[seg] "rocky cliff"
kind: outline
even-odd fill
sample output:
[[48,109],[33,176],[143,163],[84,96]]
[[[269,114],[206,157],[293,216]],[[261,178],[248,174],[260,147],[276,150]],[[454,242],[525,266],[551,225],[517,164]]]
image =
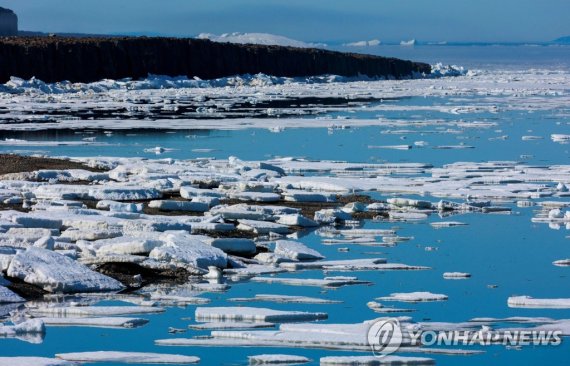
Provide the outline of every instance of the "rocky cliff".
[[14,36],[18,34],[18,19],[15,13],[11,10],[4,8],[0,7],[0,36]]
[[209,79],[239,74],[250,74],[263,73],[278,76],[303,76],[329,74],[348,76],[363,75],[402,78],[417,72],[430,73],[430,66],[426,64],[376,56],[336,52],[318,49],[308,49],[274,46],[228,44],[196,39],[134,37],[100,38],[25,37],[0,38],[0,82],[6,82],[11,75],[26,78],[35,77],[47,82],[66,80],[77,82],[90,82],[105,78],[118,79],[127,77],[136,78],[145,77],[149,74],[196,77]]

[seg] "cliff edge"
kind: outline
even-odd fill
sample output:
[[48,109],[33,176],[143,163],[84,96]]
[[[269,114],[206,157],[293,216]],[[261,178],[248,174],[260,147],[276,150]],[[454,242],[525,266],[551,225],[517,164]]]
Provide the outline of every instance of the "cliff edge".
[[233,75],[263,73],[271,75],[291,77],[330,74],[345,76],[366,75],[372,77],[385,77],[404,78],[416,73],[430,73],[431,65],[392,58],[359,54],[337,52],[319,49],[305,49],[289,47],[258,45],[245,45],[213,42],[209,40],[153,37],[108,37],[86,38],[54,37],[10,37],[0,39],[0,82],[6,82],[12,75],[26,79],[34,77],[47,82],[67,80],[74,82],[91,82],[103,79],[140,78],[151,74],[195,77],[210,79]]
[[0,36],[14,36],[18,35],[18,19],[16,14],[12,10],[0,7]]

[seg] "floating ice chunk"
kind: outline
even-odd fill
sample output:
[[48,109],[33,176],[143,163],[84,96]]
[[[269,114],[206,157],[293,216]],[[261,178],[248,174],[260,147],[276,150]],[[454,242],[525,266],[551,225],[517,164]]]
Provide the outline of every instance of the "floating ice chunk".
[[372,310],[378,313],[393,313],[408,312],[412,312],[416,310],[412,309],[406,309],[390,307],[387,307],[380,303],[373,301],[367,303],[367,306]]
[[41,287],[45,290],[51,292],[90,292],[119,291],[125,288],[119,281],[94,271],[72,259],[54,252],[38,248],[32,247],[24,251],[17,253],[12,260],[6,273],[11,277],[19,278],[27,283]]
[[325,319],[329,316],[325,313],[316,313],[296,311],[282,311],[265,308],[245,307],[197,307],[195,315],[197,321],[210,321],[215,320],[230,321],[252,321],[273,322],[306,321]]
[[346,229],[340,230],[331,229],[322,233],[330,233],[335,235],[350,236],[392,236],[396,234],[396,231],[392,229]]
[[241,255],[255,254],[256,250],[256,246],[254,241],[250,239],[242,238],[217,238],[210,241],[210,245],[223,251],[227,253]]
[[276,243],[274,253],[280,256],[288,258],[295,260],[317,260],[325,258],[324,256],[315,250],[309,248],[303,244],[298,242],[286,240],[277,240]]
[[570,142],[570,135],[560,134],[551,134],[551,137],[552,141],[560,143],[566,143]]
[[286,262],[291,262],[295,261],[293,259],[281,256],[274,253],[268,252],[261,252],[263,253],[259,253],[253,258],[258,261],[262,263],[275,265]]
[[567,259],[557,260],[552,263],[556,266],[560,266],[563,267],[570,266],[570,258]]
[[339,260],[321,261],[311,262],[295,263],[281,263],[279,267],[291,270],[316,269],[322,269],[327,267],[344,268],[354,270],[362,268],[368,268],[375,265],[382,264],[386,263],[386,259],[382,258],[368,258],[364,259]]
[[212,266],[208,266],[208,273],[207,273],[202,277],[209,280],[219,280],[223,277],[223,273],[218,267]]
[[3,283],[2,281],[3,279],[0,274],[0,304],[25,302],[25,299],[24,299],[7,288],[2,285]]
[[231,275],[237,278],[251,277],[266,274],[271,274],[285,272],[286,270],[282,268],[277,267],[270,265],[261,265],[254,264],[248,265],[244,268],[237,268],[225,269],[224,273]]
[[381,145],[383,146],[375,145],[368,145],[368,148],[371,149],[383,149],[402,150],[408,150],[412,149],[413,146],[411,145]]
[[314,192],[299,190],[288,190],[282,193],[285,201],[300,202],[336,202],[336,193],[320,192]]
[[180,193],[181,197],[187,199],[191,199],[194,197],[198,197],[202,196],[209,197],[223,198],[225,196],[223,193],[207,189],[193,188],[195,187],[187,186],[182,186],[180,189]]
[[333,356],[323,357],[319,360],[321,365],[331,365],[354,366],[370,366],[393,365],[435,365],[435,359],[420,357],[407,357],[390,355],[380,357],[376,356]]
[[250,365],[271,364],[299,364],[306,363],[312,361],[308,358],[303,356],[290,355],[282,354],[262,354],[260,355],[248,356],[248,358]]
[[[139,203],[139,204],[132,203],[112,202],[112,200],[108,206],[108,207],[111,212],[120,212],[137,213],[141,213],[143,210],[143,204]],[[104,201],[99,201],[102,202]]]
[[537,299],[529,296],[513,296],[508,298],[508,306],[512,308],[543,308],[566,309],[570,309],[570,298]]
[[443,274],[443,278],[446,279],[466,279],[471,277],[471,275],[470,273],[460,272],[446,272],[444,273]]
[[205,269],[209,266],[215,266],[224,269],[227,265],[227,255],[221,250],[204,243],[196,236],[185,234],[167,234],[164,239],[167,244],[160,247],[156,247],[150,253],[148,257],[161,261],[171,262],[175,264],[187,264],[199,268]]
[[58,219],[53,219],[48,217],[31,214],[25,215],[17,215],[12,218],[13,222],[17,224],[21,225],[26,228],[38,228],[55,229],[60,230],[63,224],[62,220]]
[[424,220],[428,218],[428,215],[424,213],[416,212],[398,212],[390,211],[389,213],[389,217],[391,220],[404,221],[417,221]]
[[316,222],[303,216],[299,214],[293,214],[289,215],[280,215],[276,223],[289,226],[310,227],[315,227],[319,225]]
[[569,190],[569,189],[564,183],[560,182],[559,182],[556,187],[557,191],[562,192],[568,192]]
[[523,141],[528,141],[541,140],[544,138],[541,136],[525,135],[526,136],[522,136],[521,139]]
[[469,322],[482,323],[520,323],[524,324],[531,323],[553,323],[557,322],[554,319],[545,317],[518,317],[498,318],[481,317],[477,318],[469,319]]
[[230,198],[236,199],[244,201],[267,202],[277,202],[281,200],[281,195],[276,193],[264,192],[237,192],[229,194]]
[[173,354],[150,353],[136,352],[102,351],[98,351],[94,352],[62,353],[56,355],[57,358],[65,360],[86,363],[102,362],[113,363],[124,363],[147,364],[186,364],[197,363],[201,360],[197,357]]
[[45,249],[49,250],[53,250],[54,249],[55,241],[52,237],[48,235],[41,238],[34,242],[33,246],[36,247]]
[[409,293],[393,293],[386,297],[380,297],[376,300],[385,301],[389,301],[412,302],[422,302],[443,301],[447,300],[449,296],[442,294],[436,294],[428,292],[413,292]]
[[70,307],[41,307],[28,309],[31,315],[38,317],[44,316],[63,317],[100,317],[115,316],[139,314],[150,314],[161,313],[165,311],[163,308],[150,306],[72,306]]
[[338,221],[342,221],[351,220],[352,216],[351,214],[339,209],[321,209],[323,210],[316,211],[314,215],[314,219],[317,223],[326,224],[332,224]]
[[371,283],[368,281],[359,280],[355,277],[333,276],[331,277],[326,277],[323,279],[299,278],[289,278],[267,277],[253,277],[251,280],[255,282],[272,283],[282,284],[287,285],[306,286],[329,287],[337,287],[349,285],[369,284]]
[[212,330],[235,329],[244,329],[267,328],[271,328],[275,327],[275,323],[261,322],[236,322],[232,321],[230,322],[216,322],[196,324],[190,324],[187,328],[198,330]]
[[154,200],[149,202],[148,206],[152,208],[156,208],[163,211],[174,211],[197,212],[206,212],[209,208],[209,204],[204,202],[186,201],[164,200]]
[[77,363],[61,360],[49,358],[39,357],[0,357],[0,365],[11,366],[77,366]]
[[37,319],[31,319],[25,321],[21,323],[10,326],[0,324],[0,337],[16,337],[21,335],[36,334],[45,334],[45,328],[44,324],[41,320]]
[[557,219],[564,218],[564,213],[559,209],[553,209],[548,212],[548,218],[551,219]]
[[61,232],[60,238],[65,238],[72,242],[76,242],[80,240],[95,241],[95,240],[115,238],[116,237],[122,236],[122,233],[118,227],[117,228],[97,229],[90,229],[86,228],[81,230],[73,228],[69,228],[62,233]]
[[433,208],[433,204],[431,202],[427,201],[423,201],[411,199],[401,198],[389,198],[387,201],[389,204],[400,207],[407,207],[424,208],[429,209]]
[[238,220],[239,224],[238,223],[237,229],[243,231],[252,232],[263,235],[271,232],[281,234],[287,234],[291,231],[288,226],[270,222],[250,220],[245,220],[241,219],[243,220]]
[[103,186],[101,187],[92,188],[88,191],[88,195],[93,199],[98,200],[127,201],[159,199],[163,195],[158,189],[132,186],[127,187],[115,186],[117,187],[109,186]]
[[123,236],[118,238],[100,240],[93,242],[94,247],[98,247],[97,252],[98,255],[120,254],[132,255],[141,254],[148,254],[154,249],[163,245],[164,241],[156,240]]
[[304,296],[286,295],[275,295],[257,294],[252,298],[231,298],[227,301],[242,302],[265,302],[288,303],[317,304],[331,304],[340,303],[343,301],[338,301],[326,299],[311,297]]
[[466,223],[455,221],[443,221],[441,222],[434,222],[430,223],[431,226],[435,228],[444,228],[449,227],[464,226],[468,225]]
[[47,326],[75,326],[86,327],[109,328],[133,328],[142,326],[149,322],[147,319],[137,318],[113,317],[78,317],[74,318],[56,317],[51,318],[43,317],[39,319]]

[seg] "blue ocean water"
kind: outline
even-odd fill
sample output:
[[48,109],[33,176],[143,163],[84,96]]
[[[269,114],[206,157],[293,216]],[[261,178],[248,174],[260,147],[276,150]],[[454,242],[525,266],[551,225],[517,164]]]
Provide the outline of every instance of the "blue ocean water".
[[[514,214],[467,214],[451,218],[464,222],[469,226],[434,230],[428,223],[441,220],[434,215],[422,223],[398,223],[400,236],[414,236],[413,240],[389,248],[353,246],[347,253],[337,251],[337,246],[325,246],[314,232],[305,232],[301,241],[323,253],[329,259],[349,259],[375,256],[388,258],[390,262],[429,266],[430,271],[355,272],[359,278],[373,282],[373,286],[350,286],[324,291],[319,288],[246,282],[236,283],[225,293],[205,295],[212,299],[211,306],[235,306],[225,300],[231,297],[250,297],[257,293],[316,296],[342,300],[342,304],[314,305],[256,303],[252,304],[269,308],[328,312],[328,323],[355,323],[379,316],[366,306],[367,301],[396,292],[427,291],[447,294],[450,300],[442,302],[401,305],[418,311],[407,314],[415,320],[461,322],[477,317],[545,316],[560,319],[570,319],[570,310],[514,309],[507,307],[507,297],[514,295],[528,295],[547,298],[570,297],[570,268],[553,266],[552,261],[570,256],[566,231],[532,223],[533,209],[512,206]],[[289,129],[276,133],[263,129],[228,131],[118,131],[109,137],[99,131],[51,131],[16,133],[0,132],[0,137],[47,141],[76,141],[94,135],[108,146],[0,147],[0,151],[26,150],[56,156],[135,156],[151,158],[238,157],[245,160],[267,159],[278,155],[357,162],[425,162],[436,166],[459,161],[515,160],[537,165],[568,164],[570,146],[552,142],[549,137],[551,133],[568,133],[568,118],[551,111],[505,111],[494,113],[463,113],[460,118],[466,121],[494,122],[498,126],[464,132],[459,140],[456,134],[408,133],[403,141],[401,135],[383,134],[380,126],[331,130],[325,128]],[[0,340],[0,354],[4,356],[51,356],[63,352],[113,350],[176,353],[200,356],[204,365],[245,365],[248,355],[267,353],[286,353],[311,357],[315,366],[321,356],[350,355],[357,353],[307,349],[245,348],[157,347],[153,340],[173,337],[205,335],[209,332],[191,330],[181,335],[169,335],[168,327],[185,328],[191,321],[181,319],[194,316],[195,305],[182,308],[170,308],[163,314],[143,316],[151,321],[144,327],[124,330],[77,327],[50,327],[42,344],[31,344],[12,339]],[[529,68],[566,69],[570,68],[570,47],[558,46],[380,46],[372,51],[387,55],[426,61],[452,63],[472,68],[525,70]],[[428,355],[440,365],[567,365],[570,349],[567,339],[560,347],[523,347],[520,351],[499,346],[471,348],[485,350],[484,354],[473,356]],[[368,111],[364,108],[355,113],[349,113],[351,118],[372,118],[380,114],[385,118],[417,119],[420,112],[425,119],[457,120],[457,116],[439,112],[397,111]],[[435,105],[448,102],[444,97],[413,97],[388,102],[397,105]],[[369,145],[390,145],[411,144],[419,140],[428,142],[427,147],[407,150],[369,149]],[[457,281],[444,281],[441,273],[449,271],[470,272],[472,279]],[[456,145],[461,142],[473,149],[450,150],[432,149],[438,145]],[[156,145],[173,150],[159,156],[143,151]],[[304,271],[292,276],[307,278],[322,278],[322,271]],[[390,228],[393,224],[365,221],[363,228]],[[523,135],[540,135],[544,140],[521,141]],[[349,116],[347,112],[328,113],[332,116]],[[438,251],[426,251],[426,246],[437,247]],[[327,275],[347,275],[343,272],[332,272]],[[494,139],[506,135],[507,139]]]

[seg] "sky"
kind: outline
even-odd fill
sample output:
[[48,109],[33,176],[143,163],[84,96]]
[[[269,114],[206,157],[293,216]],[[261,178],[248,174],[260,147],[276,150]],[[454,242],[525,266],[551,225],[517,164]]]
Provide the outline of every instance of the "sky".
[[0,6],[10,8],[18,14],[20,29],[34,31],[103,34],[134,34],[184,36],[194,36],[200,33],[260,32],[277,34],[304,41],[337,42],[377,39],[384,41],[396,41],[414,39],[426,41],[513,42],[546,41],[570,34],[570,0],[213,0],[0,0]]

